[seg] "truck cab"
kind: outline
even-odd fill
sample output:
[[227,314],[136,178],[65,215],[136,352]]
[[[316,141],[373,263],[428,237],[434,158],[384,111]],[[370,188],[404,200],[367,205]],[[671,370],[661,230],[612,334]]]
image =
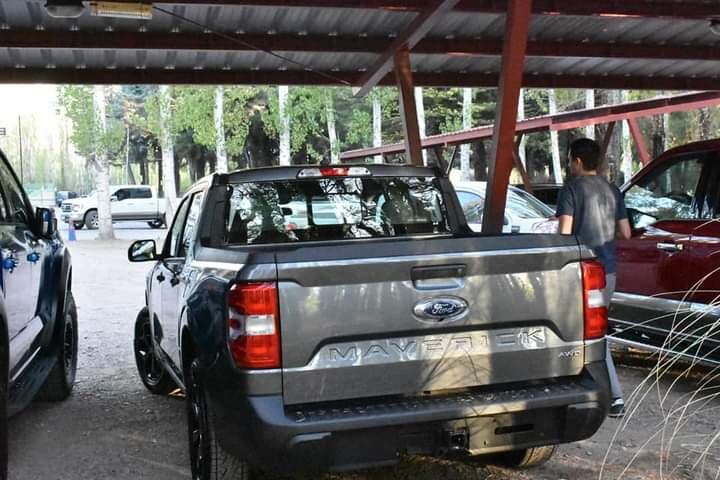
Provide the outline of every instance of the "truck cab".
[[[145,185],[116,185],[109,188],[111,196],[111,210],[113,222],[124,221],[146,221],[151,228],[161,228],[165,223],[165,200],[158,197],[156,188]],[[76,229],[86,228],[91,229],[98,229],[98,202],[96,192],[92,192],[86,197],[71,199],[63,202],[61,206],[61,220],[67,223],[72,222]]]
[[715,323],[719,317],[715,307],[720,286],[720,224],[717,220],[720,215],[720,139],[684,145],[667,151],[651,162],[622,187],[632,229],[632,238],[618,241],[617,290],[610,310],[610,323],[614,341],[633,346],[654,350],[659,350],[713,364],[720,364],[720,338]]
[[604,297],[605,270],[574,237],[557,235],[484,235],[469,228],[452,184],[437,169],[394,165],[279,167],[247,170],[209,177],[192,187],[181,202],[163,247],[150,240],[135,241],[128,251],[129,260],[154,262],[147,279],[146,305],[135,323],[135,355],[141,380],[152,393],[166,394],[179,387],[186,391],[191,468],[195,478],[245,480],[254,468],[290,472],[358,469],[395,463],[403,453],[479,458],[488,453],[503,455],[512,465],[528,467],[549,459],[556,444],[588,438],[600,427],[608,410],[608,376],[605,360],[607,313]]

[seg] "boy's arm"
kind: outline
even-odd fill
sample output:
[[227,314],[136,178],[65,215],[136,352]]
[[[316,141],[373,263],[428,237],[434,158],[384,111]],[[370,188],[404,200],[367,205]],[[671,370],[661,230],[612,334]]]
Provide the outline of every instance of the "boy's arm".
[[573,220],[573,216],[569,215],[559,215],[559,233],[565,235],[572,235]]
[[628,218],[624,218],[616,221],[616,232],[615,237],[619,240],[627,240],[631,238],[631,229]]
[[625,204],[624,199],[620,191],[616,187],[617,204],[615,238],[619,240],[627,240],[631,238],[631,229]]

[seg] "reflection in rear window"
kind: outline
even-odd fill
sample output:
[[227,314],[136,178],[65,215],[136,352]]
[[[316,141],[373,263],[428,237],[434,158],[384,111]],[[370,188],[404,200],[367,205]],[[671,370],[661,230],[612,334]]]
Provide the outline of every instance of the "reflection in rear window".
[[226,241],[230,244],[253,244],[299,242],[405,236],[449,233],[445,208],[440,191],[432,178],[349,178],[345,177],[273,182],[241,183],[231,185],[226,224]]

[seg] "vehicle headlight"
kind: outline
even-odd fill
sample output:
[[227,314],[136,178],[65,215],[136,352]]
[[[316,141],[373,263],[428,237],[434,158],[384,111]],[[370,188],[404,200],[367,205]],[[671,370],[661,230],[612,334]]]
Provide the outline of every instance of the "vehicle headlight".
[[72,210],[74,212],[79,212],[81,209],[81,205],[77,204],[74,204]]

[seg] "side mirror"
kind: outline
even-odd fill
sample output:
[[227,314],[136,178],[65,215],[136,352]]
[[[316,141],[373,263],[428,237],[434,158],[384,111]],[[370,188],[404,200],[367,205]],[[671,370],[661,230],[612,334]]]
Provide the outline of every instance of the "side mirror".
[[118,197],[116,195],[112,195],[110,198],[111,203],[112,202],[114,202],[118,201]]
[[57,221],[54,209],[38,207],[35,212],[35,216],[36,226],[35,231],[38,236],[46,238],[52,237],[57,232]]
[[156,251],[156,244],[154,240],[139,240],[132,243],[128,250],[128,260],[131,262],[144,262],[157,260],[159,256]]

